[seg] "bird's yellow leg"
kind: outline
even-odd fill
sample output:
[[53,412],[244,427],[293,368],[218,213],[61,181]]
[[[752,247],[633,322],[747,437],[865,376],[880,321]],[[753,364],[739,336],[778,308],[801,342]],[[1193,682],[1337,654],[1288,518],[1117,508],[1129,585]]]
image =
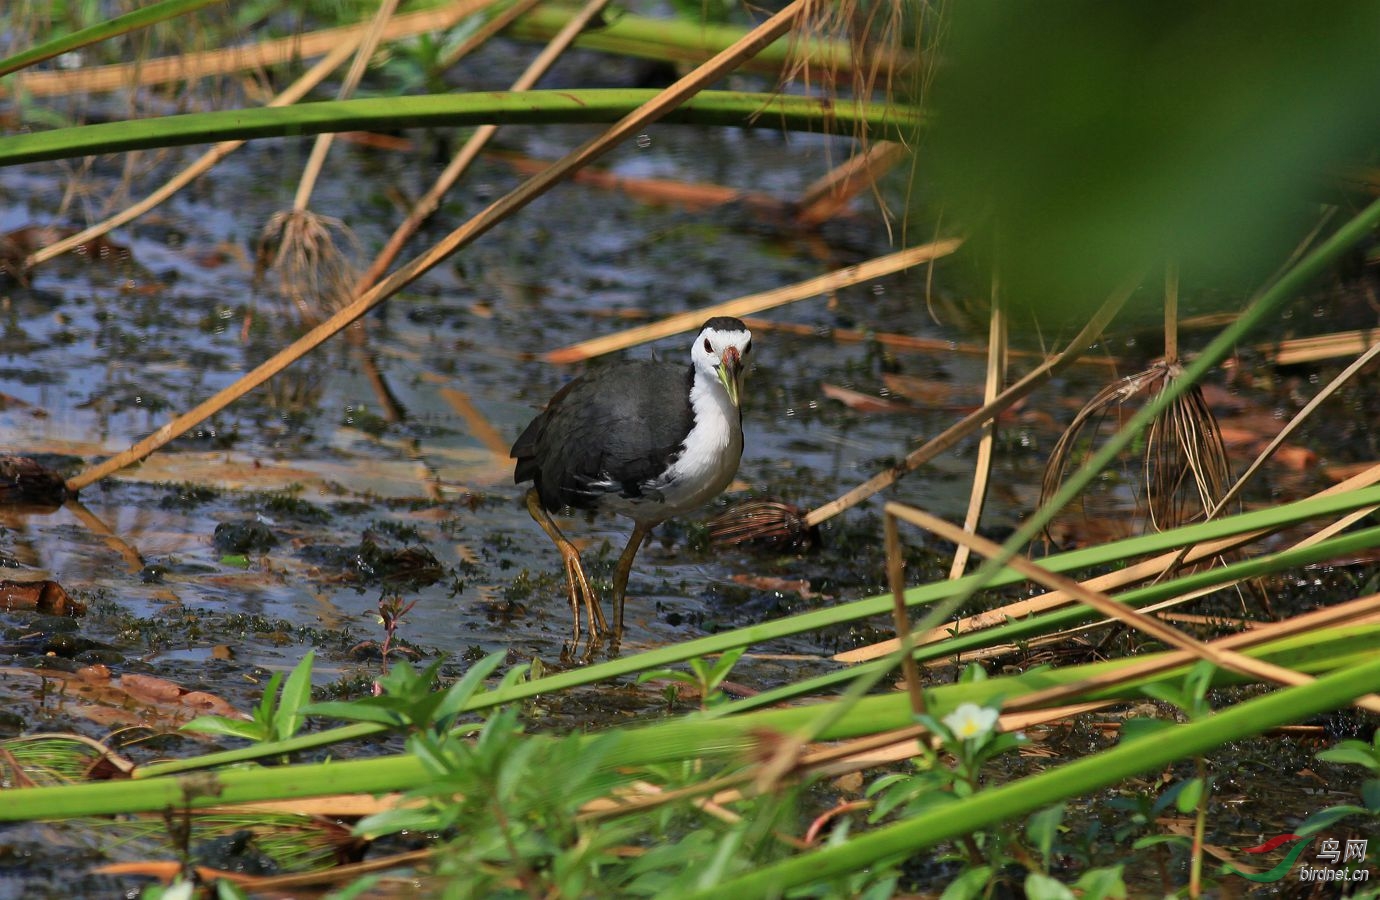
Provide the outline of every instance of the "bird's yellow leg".
[[653,526],[635,525],[634,530],[618,562],[614,577],[613,602],[616,633],[622,633],[624,621],[624,604],[627,584],[634,559],[641,545]]
[[527,510],[532,517],[554,543],[561,555],[565,571],[573,619],[573,641],[578,642],[581,634],[580,605],[584,605],[593,637],[607,632],[608,628],[597,594],[590,584],[584,571],[578,550],[561,532],[555,522],[541,505],[537,491],[531,488],[526,495]]

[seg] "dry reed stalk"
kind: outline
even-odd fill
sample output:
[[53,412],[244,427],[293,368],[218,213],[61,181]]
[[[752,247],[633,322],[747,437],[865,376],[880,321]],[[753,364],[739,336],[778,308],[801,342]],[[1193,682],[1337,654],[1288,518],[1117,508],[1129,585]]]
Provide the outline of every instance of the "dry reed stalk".
[[[209,884],[221,879],[255,894],[281,895],[285,892],[314,887],[344,886],[366,874],[423,865],[434,858],[432,848],[399,853],[359,862],[342,864],[325,869],[285,875],[259,876],[198,865],[193,867],[199,879]],[[136,875],[158,878],[168,884],[186,872],[183,864],[147,861],[109,864],[96,867],[94,873],[110,875]]]
[[1248,481],[1313,413],[1323,402],[1351,380],[1380,354],[1380,342],[1372,345],[1333,379],[1302,407],[1258,455],[1245,472],[1226,493],[1216,508],[1210,512],[1209,518],[1215,517],[1227,503],[1235,499]]
[[878,179],[909,155],[909,149],[898,142],[880,141],[830,171],[807,187],[798,202],[795,220],[800,226],[813,227],[837,215],[861,192],[874,188]]
[[894,516],[886,515],[884,522],[884,533],[888,583],[893,599],[893,623],[897,636],[903,674],[910,701],[912,713],[917,716],[925,714],[926,708],[917,666],[911,651],[911,630],[905,600],[904,557],[897,523]]
[[[1238,651],[1322,629],[1364,621],[1380,614],[1380,593],[1309,612],[1278,623],[1257,623],[1251,629],[1210,641],[1209,645],[1217,648]],[[1168,671],[1192,663],[1196,657],[1187,651],[1175,650],[1160,654],[1157,658],[1129,663],[1111,674],[1053,687],[1014,698],[1008,706],[1012,709],[1028,709],[1065,701],[1085,694],[1092,690],[1106,689]]]
[[[889,349],[904,352],[985,355],[990,351],[987,346],[973,343],[955,342],[946,339],[917,337],[903,334],[836,328],[821,329],[805,324],[779,322],[742,316],[743,321],[754,330],[828,339],[841,343],[857,343],[874,342]],[[1071,362],[1114,368],[1118,365],[1117,359],[1109,356],[1090,357],[1080,356]],[[1025,350],[1008,346],[1005,354],[1010,358],[1034,358],[1044,361],[1049,355],[1041,351]]]
[[1374,347],[1380,339],[1376,332],[1370,329],[1334,333],[1304,338],[1287,339],[1271,344],[1259,345],[1256,349],[1275,365],[1290,365],[1313,362],[1358,354]]
[[457,414],[463,418],[474,436],[492,453],[501,460],[509,460],[511,442],[502,435],[478,410],[473,404],[468,394],[448,386],[443,385],[437,389],[439,394]]
[[542,2],[542,0],[519,0],[500,10],[465,40],[439,61],[438,68],[442,70],[448,70],[470,53],[507,28]]
[[329,310],[336,309],[354,281],[355,269],[349,258],[341,249],[337,237],[357,248],[357,240],[342,220],[303,209],[276,212],[268,219],[259,236],[256,258],[255,280],[259,282],[270,268],[277,273],[279,295],[291,301],[301,324],[318,323]]
[[796,24],[805,8],[805,0],[796,0],[754,28],[751,32],[663,91],[597,137],[576,148],[540,175],[533,177],[483,211],[293,343],[226,388],[171,421],[131,447],[83,471],[67,482],[68,490],[77,490],[148,455],[268,380],[463,247],[549,190],[573,171],[584,166],[719,79]]
[[[355,24],[244,46],[71,71],[14,73],[6,82],[15,86],[13,91],[39,97],[81,92],[106,92],[132,86],[146,86],[260,69],[325,55],[344,43],[360,40],[367,24]],[[383,40],[394,40],[427,32],[449,29],[466,17],[492,4],[495,0],[458,0],[443,8],[399,16],[391,21],[383,33]]]
[[[1311,398],[1261,451],[1245,472],[1222,494],[1219,501],[1207,513],[1207,519],[1215,518],[1227,505],[1236,499],[1249,481],[1287,440],[1313,413],[1327,399],[1353,378],[1380,354],[1380,343],[1376,343],[1364,352]],[[1343,520],[1349,523],[1363,518],[1375,509],[1370,508],[1354,512]],[[1173,571],[1178,566],[1170,566],[1165,571]]]
[[[1208,516],[1225,495],[1232,476],[1219,426],[1198,385],[1191,385],[1152,421],[1147,432],[1143,463],[1145,497],[1151,524],[1156,530],[1167,530]],[[1094,442],[1113,408],[1119,410],[1128,402],[1143,396],[1164,393],[1183,375],[1178,350],[1178,307],[1179,281],[1177,267],[1171,262],[1166,269],[1164,293],[1164,360],[1145,371],[1124,378],[1102,389],[1078,412],[1049,455],[1041,485],[1040,506],[1061,489],[1066,472],[1084,452],[1082,438],[1089,434]]]
[[[984,405],[991,404],[999,394],[1006,379],[1007,365],[1007,317],[999,289],[999,284],[994,276],[992,297],[988,355],[983,399]],[[997,421],[994,416],[982,426],[973,476],[973,484],[963,526],[965,531],[976,533],[985,499],[993,460]],[[958,544],[950,570],[949,579],[957,579],[965,573],[971,549],[967,544]]]
[[[483,148],[500,128],[488,123],[477,128],[424,195],[416,201],[410,214],[400,223],[368,269],[354,285],[355,295],[361,293],[378,281],[397,258],[407,242],[439,206],[444,196],[460,178]],[[569,47],[583,30],[602,12],[609,0],[587,0],[584,6],[566,24],[512,84],[511,91],[522,92],[531,89]]]
[[[1273,533],[1271,529],[1263,529],[1191,546],[1185,556],[1182,550],[1168,552],[1083,582],[1084,586],[1103,593],[1159,578],[1179,565],[1214,558]],[[941,642],[953,636],[1004,624],[1010,619],[1020,618],[1060,607],[1072,601],[1063,591],[1052,591],[1041,595],[1005,605],[996,609],[965,617],[947,625],[916,635],[915,642],[919,645]],[[1352,512],[1308,535],[1288,549],[1300,549],[1323,541],[1369,515],[1375,508],[1371,507]],[[836,654],[833,659],[840,662],[857,663],[881,657],[896,651],[899,645],[895,640],[888,640]],[[1380,483],[1380,463],[1312,496],[1318,497],[1347,492]]]
[[[133,220],[159,205],[247,142],[243,140],[219,142],[198,159],[143,200],[69,237],[39,249],[23,260],[26,270],[72,250]],[[276,107],[291,105],[301,99],[349,57],[358,45],[359,35],[354,35],[333,49],[319,62],[269,102],[265,106]]]
[[[1105,615],[1173,647],[1214,665],[1262,680],[1293,686],[1311,683],[1315,678],[1297,671],[1242,655],[1229,648],[1204,644],[1156,618],[1119,603],[1104,593],[1090,589],[1084,584],[1049,570],[1023,557],[1015,556],[1006,563],[1011,569],[1044,586],[1061,592]],[[989,558],[1003,553],[1000,545],[915,508],[893,502],[886,505],[888,514],[904,520],[949,541],[968,544],[977,552]],[[1352,701],[1354,705],[1372,712],[1380,712],[1380,696],[1369,694]]]
[[[939,743],[921,724],[825,745],[809,745],[790,774],[800,777],[830,778],[912,758],[917,755],[917,741],[927,740],[932,748],[939,748]],[[756,781],[756,768],[747,769],[703,783],[671,790],[627,792],[616,798],[600,798],[584,805],[577,817],[580,821],[598,821],[647,810],[709,794],[714,803],[725,804],[739,801],[761,791],[741,789]],[[997,728],[1003,732],[1020,731],[1034,726],[1068,718],[1111,705],[1116,701],[1097,701],[1038,710],[1004,711],[999,718]]]
[[139,551],[116,533],[98,516],[76,498],[69,498],[64,505],[64,509],[71,513],[85,529],[101,539],[107,548],[119,554],[124,561],[128,573],[138,573],[146,563]]
[[[353,243],[352,234],[340,219],[318,215],[308,209],[311,196],[335,137],[331,132],[317,134],[300,179],[291,211],[272,215],[260,234],[258,258],[261,266],[267,261],[269,248],[275,248],[268,267],[277,271],[280,292],[291,300],[304,324],[319,322],[324,312],[342,305],[355,274],[354,267],[333,238],[333,233],[340,233]],[[348,100],[358,87],[396,9],[399,0],[382,0],[373,18],[364,32],[351,65],[337,92],[336,100]]]
[[819,295],[840,288],[906,269],[953,253],[962,242],[958,239],[948,239],[922,245],[870,260],[791,285],[745,296],[708,307],[676,314],[656,322],[557,349],[544,355],[548,362],[563,364],[578,362],[633,346],[695,329],[709,317],[718,316],[740,317]]
[[1106,300],[1064,350],[1024,376],[1001,393],[991,402],[969,415],[909,454],[904,460],[833,500],[813,510],[804,517],[804,527],[811,528],[854,506],[895,483],[902,477],[947,450],[977,430],[1065,368],[1096,340],[1128,299],[1139,281],[1138,277],[1126,284]]
[[[787,211],[785,203],[767,194],[711,183],[690,183],[668,179],[619,176],[607,170],[590,168],[577,173],[572,180],[579,183],[606,190],[617,191],[635,199],[647,202],[677,204],[693,212],[737,202],[750,209],[784,216]],[[513,152],[489,149],[484,156],[502,162],[521,174],[534,174],[550,163]]]

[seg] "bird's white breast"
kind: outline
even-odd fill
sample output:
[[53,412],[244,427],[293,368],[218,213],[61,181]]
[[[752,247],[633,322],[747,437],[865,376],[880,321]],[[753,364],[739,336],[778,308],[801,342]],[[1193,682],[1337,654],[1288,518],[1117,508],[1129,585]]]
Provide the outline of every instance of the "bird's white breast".
[[612,497],[604,506],[640,522],[653,523],[699,508],[719,494],[728,486],[737,472],[743,448],[740,411],[730,403],[725,392],[718,383],[697,372],[691,388],[690,399],[694,415],[694,423],[679,454],[667,471],[647,486],[649,496],[632,500]]

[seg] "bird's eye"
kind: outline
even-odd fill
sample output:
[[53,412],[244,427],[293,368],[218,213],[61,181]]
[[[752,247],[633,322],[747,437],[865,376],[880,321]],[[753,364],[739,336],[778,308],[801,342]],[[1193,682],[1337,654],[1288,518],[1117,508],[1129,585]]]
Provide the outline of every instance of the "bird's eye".
[[705,338],[703,346],[706,352],[713,353],[713,350],[711,342],[709,338]]

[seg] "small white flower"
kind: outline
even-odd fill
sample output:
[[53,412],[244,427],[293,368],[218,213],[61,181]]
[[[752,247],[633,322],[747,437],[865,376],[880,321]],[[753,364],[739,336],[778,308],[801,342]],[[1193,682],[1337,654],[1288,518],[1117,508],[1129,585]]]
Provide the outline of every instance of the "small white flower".
[[964,703],[942,719],[943,723],[958,740],[978,739],[992,731],[997,721],[999,713],[997,709],[981,707],[973,703]]

